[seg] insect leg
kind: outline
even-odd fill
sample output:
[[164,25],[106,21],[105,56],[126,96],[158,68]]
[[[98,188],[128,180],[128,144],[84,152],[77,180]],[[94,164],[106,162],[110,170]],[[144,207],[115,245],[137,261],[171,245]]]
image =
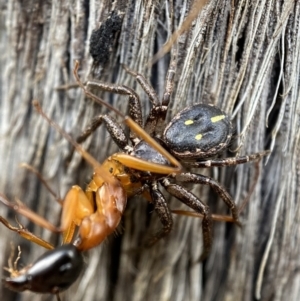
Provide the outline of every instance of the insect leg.
[[63,201],[58,195],[49,185],[46,180],[37,169],[30,165],[26,163],[21,163],[20,166],[21,167],[26,169],[33,173],[37,176],[39,180],[46,188],[49,192],[55,199],[58,204],[62,205],[63,203]]
[[49,249],[53,249],[55,247],[49,243],[41,238],[32,233],[27,229],[22,226],[22,225],[18,223],[18,227],[15,227],[10,224],[7,220],[0,216],[0,222],[10,230],[18,234],[22,237],[29,241],[33,242],[45,248]]
[[71,143],[79,154],[93,167],[95,171],[99,173],[104,181],[108,183],[114,187],[119,187],[120,185],[119,181],[114,177],[105,169],[103,167],[96,159],[87,152],[68,134],[56,123],[45,114],[42,109],[38,101],[33,101],[33,104],[38,113],[54,128],[67,140]]
[[[184,210],[178,209],[173,209],[170,211],[174,214],[181,215],[198,218],[203,218],[204,215],[200,213],[193,211]],[[226,222],[230,222],[235,223],[235,220],[230,216],[225,215],[211,214],[213,221]]]
[[94,211],[94,205],[92,199],[89,199],[86,194],[79,186],[75,185],[68,192],[64,200],[62,213],[61,216],[61,227],[63,231],[63,244],[70,243],[74,235],[75,227],[76,225],[79,226],[84,218],[91,215]]
[[19,199],[17,203],[13,203],[8,200],[3,194],[0,194],[0,202],[1,202],[8,207],[12,209],[16,212],[26,217],[27,218],[31,221],[40,226],[53,232],[59,232],[60,230],[44,218],[39,215],[33,211],[24,204],[19,201]]

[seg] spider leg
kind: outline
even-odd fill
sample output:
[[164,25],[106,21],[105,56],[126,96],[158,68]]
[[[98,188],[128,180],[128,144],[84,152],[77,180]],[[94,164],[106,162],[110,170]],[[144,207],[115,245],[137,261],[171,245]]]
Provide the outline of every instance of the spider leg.
[[[121,150],[125,151],[125,148],[128,144],[128,140],[122,127],[118,124],[114,118],[108,115],[98,115],[93,118],[91,122],[76,139],[77,144],[78,143],[82,143],[104,122],[105,126],[111,137],[117,145]],[[66,162],[70,162],[72,158],[75,149],[73,147],[68,155],[66,159]]]
[[203,252],[200,259],[202,261],[207,257],[210,252],[212,244],[212,217],[210,211],[209,206],[207,205],[201,200],[192,193],[187,190],[183,187],[179,185],[170,183],[170,182],[166,177],[160,182],[170,194],[194,210],[202,214],[203,214],[202,226],[203,242]]
[[152,184],[151,182],[151,187],[149,188],[151,197],[151,202],[152,202],[154,206],[154,210],[155,210],[163,226],[161,230],[154,234],[150,241],[145,245],[149,247],[156,243],[159,240],[163,238],[169,234],[171,232],[173,224],[173,221],[171,213],[169,209],[166,201],[162,193],[158,190],[157,183],[158,182],[153,182]]
[[[173,91],[174,87],[174,80],[176,72],[177,62],[177,50],[174,50],[172,54],[172,57],[166,77],[166,84],[165,89],[162,100],[162,106],[164,106],[168,107],[171,95]],[[163,112],[166,113],[166,111]]]
[[95,87],[101,90],[117,94],[124,95],[128,95],[129,97],[129,116],[141,127],[143,123],[143,119],[141,105],[139,97],[135,91],[128,87],[123,85],[118,85],[103,83],[102,82],[93,80],[94,81],[88,81],[86,85],[88,89],[90,87]]
[[[203,214],[194,211],[177,209],[172,209],[171,211],[173,214],[186,216],[198,218],[203,218]],[[213,221],[224,222],[230,222],[235,223],[235,220],[230,216],[224,215],[212,214],[212,217]]]
[[263,157],[271,153],[268,149],[267,151],[260,152],[249,155],[234,157],[223,158],[210,160],[207,160],[199,162],[190,162],[187,164],[191,167],[208,168],[212,166],[220,167],[224,166],[237,165],[247,163],[251,161],[259,160]]
[[123,66],[126,71],[127,72],[136,78],[137,81],[143,89],[148,96],[150,101],[153,106],[147,118],[145,125],[145,131],[150,135],[154,135],[156,131],[159,136],[163,131],[164,123],[166,116],[171,95],[173,91],[174,87],[174,81],[177,63],[177,46],[172,51],[172,56],[170,64],[167,72],[166,79],[166,83],[165,90],[163,95],[162,102],[159,101],[158,96],[156,92],[151,85],[143,75],[135,72],[124,65]]
[[162,111],[163,110],[168,109],[166,108],[161,106],[156,92],[152,86],[142,74],[137,73],[134,71],[128,68],[127,66],[123,65],[123,66],[126,71],[126,72],[135,77],[137,81],[148,96],[151,103],[152,103],[152,107],[146,121],[144,130],[150,135],[154,135],[157,122]]
[[171,56],[171,62],[170,62],[166,77],[165,90],[162,98],[161,111],[157,122],[156,129],[157,134],[162,135],[163,132],[165,127],[164,124],[166,117],[169,103],[172,93],[174,89],[174,83],[177,66],[178,54],[177,46],[176,43],[172,49]]
[[177,48],[175,45],[173,50],[172,48],[171,61],[167,72],[166,79],[165,90],[163,95],[161,104],[157,105],[154,104],[149,114],[145,124],[145,131],[152,135],[157,134],[155,135],[161,136],[164,129],[164,125],[168,109],[170,98],[174,88],[174,81],[176,72],[177,62]]
[[124,68],[126,72],[135,77],[137,81],[148,96],[153,106],[155,106],[159,105],[159,101],[158,96],[156,92],[152,86],[143,75],[134,71],[130,69],[125,65],[123,65],[123,69]]
[[234,220],[237,225],[241,226],[240,222],[239,221],[238,209],[235,203],[232,198],[223,186],[215,180],[212,178],[203,175],[191,173],[182,173],[180,174],[175,176],[177,181],[184,183],[189,183],[202,184],[211,186],[214,191],[218,194],[229,208],[231,211],[232,216]]
[[[123,121],[131,130],[138,137],[143,140],[147,143],[154,149],[163,156],[170,162],[173,167],[163,166],[163,173],[169,174],[170,173],[181,173],[182,167],[178,160],[173,156],[163,147],[150,135],[136,122],[129,116],[123,114],[111,105],[105,102],[87,89],[80,80],[78,74],[79,62],[75,60],[75,66],[73,71],[75,79],[78,84],[82,89],[84,91],[85,95],[101,105],[103,105],[114,112],[123,119]],[[69,141],[70,141],[79,153],[89,162],[101,170],[102,168],[96,160],[81,148],[79,144],[74,141],[69,135],[65,133],[51,120],[44,113],[36,100],[33,103],[37,111],[53,126]],[[114,182],[115,187],[118,183],[111,178],[108,173],[107,173],[102,170],[102,173],[106,174],[105,179],[108,182]],[[139,160],[138,164],[141,163],[145,165],[145,163],[150,164],[144,160],[135,158],[134,166]],[[157,170],[162,171],[160,164],[153,164],[156,171]],[[130,161],[129,157],[124,154],[123,159],[125,155],[125,161]],[[137,169],[140,170],[149,170],[147,169]],[[134,139],[130,139],[135,143]],[[166,170],[171,171],[166,173]]]
[[117,122],[114,118],[108,115],[99,115],[95,117],[94,117],[91,122],[85,129],[81,134],[81,135],[77,137],[76,141],[77,143],[81,143],[83,142],[104,122],[105,125],[107,130],[111,136],[111,137],[121,150],[124,150],[125,148],[128,144],[128,140],[123,129]]

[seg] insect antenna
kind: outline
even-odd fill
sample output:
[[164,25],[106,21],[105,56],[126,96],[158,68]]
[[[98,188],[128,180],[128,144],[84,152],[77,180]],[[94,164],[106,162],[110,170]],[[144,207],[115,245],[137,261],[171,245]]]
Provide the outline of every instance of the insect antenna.
[[61,199],[49,185],[46,180],[37,169],[36,169],[32,166],[26,163],[21,163],[20,166],[21,167],[26,169],[35,174],[41,182],[46,188],[49,192],[55,199],[57,202],[58,203],[61,205],[63,204],[63,201]]
[[56,123],[45,114],[37,100],[34,100],[32,103],[38,113],[54,128],[67,140],[73,145],[76,150],[93,168],[101,173],[101,175],[106,182],[119,186],[118,180],[111,176],[111,174],[101,166],[101,164],[91,155],[82,148],[71,136],[67,133]]

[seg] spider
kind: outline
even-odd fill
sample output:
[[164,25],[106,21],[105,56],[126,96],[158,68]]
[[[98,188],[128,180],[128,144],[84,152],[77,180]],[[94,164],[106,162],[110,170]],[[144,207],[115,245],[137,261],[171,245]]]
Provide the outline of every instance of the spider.
[[[88,81],[83,88],[87,96],[98,102],[97,97],[89,91],[95,89],[128,96],[129,117],[179,161],[186,168],[206,168],[227,166],[241,164],[260,159],[270,151],[264,151],[243,156],[224,158],[214,158],[226,150],[231,142],[233,133],[233,127],[229,116],[219,108],[211,104],[199,103],[188,107],[177,113],[166,126],[165,122],[169,104],[174,86],[177,59],[175,54],[172,58],[166,76],[165,90],[161,101],[152,86],[143,75],[135,72],[127,67],[123,66],[126,72],[134,77],[149,97],[152,107],[144,122],[141,101],[137,93],[128,86],[105,83],[93,80]],[[134,164],[117,159],[124,165],[130,168],[132,186],[134,189],[134,183],[139,183],[140,190],[130,190],[128,195],[135,195],[141,193],[152,203],[162,225],[162,229],[154,235],[147,245],[150,246],[170,233],[173,224],[171,212],[165,198],[160,190],[160,185],[170,194],[189,207],[203,216],[202,226],[203,240],[203,252],[200,260],[206,259],[211,249],[212,243],[212,217],[209,206],[197,196],[185,188],[183,184],[188,183],[208,185],[216,192],[229,208],[234,222],[240,226],[237,206],[227,190],[217,181],[210,177],[195,173],[186,172],[181,169],[179,173],[175,172],[162,175],[154,170],[150,173]],[[106,114],[94,117],[91,123],[77,139],[78,144],[82,142],[94,132],[103,122],[113,140],[124,154],[147,161],[164,166],[168,166],[172,163],[164,156],[133,132],[127,137],[121,125],[112,117]]]

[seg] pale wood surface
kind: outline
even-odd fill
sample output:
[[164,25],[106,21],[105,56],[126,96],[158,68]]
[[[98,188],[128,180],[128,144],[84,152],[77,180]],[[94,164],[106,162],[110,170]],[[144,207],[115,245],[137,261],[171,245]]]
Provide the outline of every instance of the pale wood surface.
[[[86,269],[80,280],[62,296],[62,300],[164,300],[247,301],[261,295],[261,300],[300,300],[299,195],[299,109],[300,39],[299,35],[300,1],[242,1],[212,0],[193,23],[191,30],[179,38],[180,57],[176,81],[176,87],[171,100],[169,119],[180,109],[197,102],[207,102],[216,104],[232,115],[237,134],[241,134],[232,146],[240,145],[239,153],[244,154],[271,148],[272,153],[266,166],[250,164],[244,166],[203,171],[218,179],[226,186],[239,205],[247,198],[254,182],[256,186],[241,217],[244,225],[242,229],[223,223],[215,223],[213,252],[204,264],[197,262],[202,249],[201,219],[174,216],[174,229],[168,238],[149,249],[137,252],[132,251],[159,226],[158,218],[147,209],[147,202],[138,198],[129,201],[119,233],[109,238],[103,245],[92,250],[86,260]],[[91,170],[77,154],[68,166],[66,160],[70,146],[35,113],[31,105],[33,99],[39,100],[47,113],[72,135],[77,136],[84,127],[101,109],[84,98],[79,89],[57,90],[60,86],[74,83],[72,72],[74,58],[81,60],[82,79],[93,78],[127,85],[139,91],[145,111],[149,106],[149,102],[132,77],[123,71],[121,62],[150,79],[161,96],[169,57],[162,57],[152,70],[148,63],[170,34],[172,27],[177,28],[190,8],[190,1],[174,1],[175,15],[172,26],[166,16],[166,1],[94,1],[30,1],[0,0],[0,94],[0,191],[10,199],[19,198],[31,208],[54,223],[58,224],[60,209],[49,193],[31,173],[18,167],[24,161],[38,169],[60,196],[64,196],[72,184],[80,184],[83,188],[91,176]],[[89,54],[89,40],[91,33],[108,19],[113,10],[122,20],[122,28],[112,42],[101,50],[108,61],[92,68],[92,60]],[[42,248],[26,242],[0,225],[1,279],[9,256],[11,240],[22,248],[21,265],[29,264],[43,252]],[[84,145],[100,162],[117,149],[102,127]],[[211,205],[213,211],[220,214],[226,212],[224,204],[205,187],[190,188]],[[0,286],[1,300],[55,300],[55,297],[24,293],[17,296]],[[21,222],[33,232],[57,244],[57,236],[30,224],[20,217]],[[124,112],[127,104],[127,98],[106,94],[102,96]],[[14,215],[1,205],[0,213],[14,223]],[[169,207],[182,208],[178,201],[172,200]]]

